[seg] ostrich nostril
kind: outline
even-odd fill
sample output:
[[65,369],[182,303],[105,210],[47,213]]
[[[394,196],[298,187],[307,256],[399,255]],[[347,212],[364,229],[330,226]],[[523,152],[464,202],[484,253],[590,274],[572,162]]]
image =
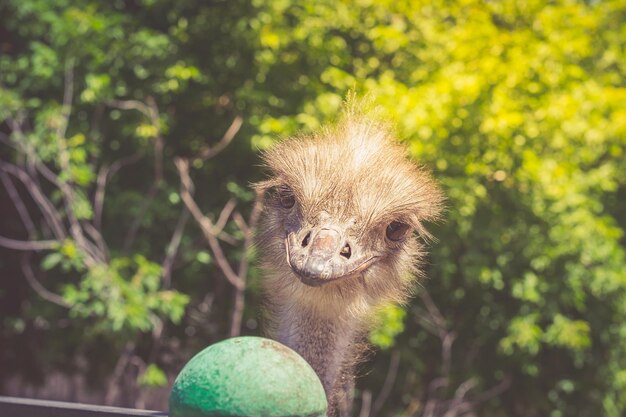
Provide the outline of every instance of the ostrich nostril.
[[341,249],[340,254],[342,256],[346,258],[346,259],[350,259],[351,255],[351,248],[349,244],[347,242],[344,247]]
[[310,239],[311,232],[309,232],[305,237],[302,242],[301,245],[303,248],[307,246],[308,246]]

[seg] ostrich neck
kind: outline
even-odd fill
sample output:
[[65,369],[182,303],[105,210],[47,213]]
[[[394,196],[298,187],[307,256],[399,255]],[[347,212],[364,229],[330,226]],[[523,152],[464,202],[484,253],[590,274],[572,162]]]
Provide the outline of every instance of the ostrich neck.
[[331,404],[337,392],[344,383],[346,378],[350,378],[349,371],[352,364],[349,359],[353,356],[355,338],[357,337],[358,321],[354,319],[350,320],[347,316],[320,317],[319,313],[300,308],[290,308],[286,313],[281,315],[278,324],[278,338],[280,342],[290,347],[300,354],[314,369],[321,381]]

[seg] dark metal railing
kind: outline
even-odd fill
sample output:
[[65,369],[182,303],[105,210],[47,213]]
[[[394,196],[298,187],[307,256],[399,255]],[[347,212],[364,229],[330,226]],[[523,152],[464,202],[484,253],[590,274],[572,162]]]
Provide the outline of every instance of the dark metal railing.
[[83,404],[22,398],[8,397],[4,397],[0,396],[0,417],[120,417],[124,416],[161,417],[168,417],[166,412],[130,409],[114,407]]

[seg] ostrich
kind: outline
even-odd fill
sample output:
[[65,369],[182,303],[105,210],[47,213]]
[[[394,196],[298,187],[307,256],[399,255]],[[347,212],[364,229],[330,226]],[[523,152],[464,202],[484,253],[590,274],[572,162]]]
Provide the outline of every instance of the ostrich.
[[420,273],[419,264],[424,254],[423,245],[413,231],[423,237],[429,236],[421,222],[436,220],[441,209],[442,194],[430,176],[407,159],[406,149],[394,141],[389,129],[384,123],[368,120],[365,115],[349,110],[338,125],[316,135],[291,138],[274,146],[262,157],[270,177],[256,187],[266,195],[258,239],[268,311],[269,335],[293,349],[306,359],[318,375],[326,392],[329,405],[328,416],[347,416],[353,387],[353,369],[364,346],[363,340],[377,307],[389,302],[402,303],[410,296],[413,282]]

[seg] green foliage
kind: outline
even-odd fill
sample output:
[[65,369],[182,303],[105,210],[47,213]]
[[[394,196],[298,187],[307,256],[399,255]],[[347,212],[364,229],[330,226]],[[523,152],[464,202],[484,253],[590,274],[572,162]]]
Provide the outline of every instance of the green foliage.
[[[383,351],[374,362],[375,369],[386,369],[390,350],[400,350],[402,361],[394,388],[381,415],[399,415],[426,397],[432,379],[443,376],[449,379],[449,399],[464,380],[478,381],[468,398],[506,379],[511,387],[497,398],[478,405],[477,414],[494,416],[563,415],[620,417],[626,409],[626,168],[625,9],[623,0],[542,2],[418,1],[338,1],[292,2],[287,0],[214,2],[154,0],[129,2],[9,0],[0,7],[0,81],[0,132],[27,148],[27,157],[3,143],[0,158],[19,164],[39,160],[60,178],[60,185],[41,179],[51,201],[81,222],[96,223],[98,210],[94,197],[99,171],[129,157],[134,160],[109,178],[102,213],[102,233],[111,251],[106,261],[90,265],[77,242],[70,237],[38,259],[49,289],[61,293],[77,326],[95,331],[58,341],[47,357],[63,357],[71,345],[84,355],[116,361],[123,343],[153,331],[168,319],[169,341],[196,352],[193,340],[212,341],[227,337],[232,295],[196,227],[185,228],[170,287],[165,284],[161,264],[182,206],[172,157],[191,156],[197,197],[203,211],[216,220],[227,199],[235,198],[239,210],[248,210],[254,195],[246,185],[260,177],[257,154],[280,138],[334,120],[349,89],[370,97],[384,117],[394,121],[413,158],[432,169],[448,195],[446,222],[428,226],[436,237],[423,286],[430,294],[454,337],[448,364],[443,356],[440,337],[425,331],[423,304],[417,300],[405,309],[385,306],[369,339]],[[34,344],[25,338],[44,317],[51,322],[68,317],[68,312],[53,310],[20,282],[0,293],[3,301],[15,292],[26,307],[7,308],[1,336],[11,343]],[[216,144],[237,114],[245,123],[232,144],[213,160],[194,159],[207,144]],[[144,111],[113,106],[120,101],[154,102],[159,111],[156,122]],[[257,316],[256,270],[252,269],[246,319]],[[159,369],[149,364],[139,383],[150,386],[164,383]],[[155,182],[157,136],[164,136],[163,177]],[[2,236],[24,236],[14,217],[0,224]],[[378,393],[386,377],[374,372],[360,386]],[[66,184],[75,191],[68,209],[58,186]],[[68,79],[73,80],[71,110],[63,99]],[[9,271],[20,263],[3,254],[1,267]],[[227,248],[227,258],[235,262],[246,254]],[[242,237],[229,223],[224,230],[235,240]],[[38,230],[39,240],[51,235]],[[13,121],[26,128],[13,130]],[[0,359],[13,372],[11,361]]]
[[[318,126],[309,116],[327,120],[337,109],[340,96],[350,87],[373,96],[389,117],[396,120],[415,158],[433,167],[449,194],[447,223],[436,232],[441,243],[434,247],[433,263],[426,286],[458,335],[456,346],[476,345],[481,358],[467,367],[461,346],[453,373],[461,382],[472,374],[486,384],[495,384],[494,372],[514,377],[513,397],[524,396],[525,415],[535,412],[594,415],[599,406],[606,415],[621,415],[626,403],[618,388],[616,371],[625,366],[620,359],[608,365],[602,357],[624,358],[614,329],[622,328],[625,254],[623,216],[615,215],[624,209],[624,199],[611,198],[624,189],[624,66],[623,41],[615,33],[624,33],[624,13],[620,2],[554,4],[468,1],[451,4],[440,2],[349,3],[318,3],[315,8],[291,8],[274,14],[264,33],[268,34],[262,62],[275,63],[283,77],[288,59],[307,64],[305,91],[318,93],[303,103],[303,112],[292,117],[306,129]],[[561,376],[571,374],[587,379],[563,390]],[[290,130],[291,122],[283,116],[269,119],[277,130]],[[427,365],[418,353],[410,376]],[[407,333],[418,332],[417,322],[406,322]],[[318,101],[332,95],[337,107]],[[437,340],[422,344],[425,352]],[[559,354],[558,364],[548,359]]]
[[84,265],[84,255],[76,247],[73,241],[68,239],[63,242],[58,249],[59,250],[47,254],[41,261],[41,268],[46,271],[49,271],[58,266],[65,272],[73,270],[83,272],[85,268]]
[[138,379],[138,384],[148,387],[159,387],[167,385],[167,377],[163,370],[154,364],[149,364],[146,368],[142,375]]
[[160,265],[149,261],[139,254],[131,258],[117,258],[112,260],[109,265],[99,265],[90,269],[77,285],[66,285],[63,291],[63,297],[70,306],[70,315],[74,317],[88,317],[103,318],[95,329],[99,331],[118,332],[125,330],[149,331],[158,325],[158,316],[164,316],[176,323],[180,322],[184,312],[184,308],[189,300],[188,296],[174,291],[164,290],[159,291],[161,272]]
[[404,320],[406,315],[406,311],[400,307],[392,304],[382,307],[377,313],[377,324],[374,328],[370,330],[369,337],[370,342],[377,347],[383,350],[386,350],[394,345],[396,336],[404,331]]

